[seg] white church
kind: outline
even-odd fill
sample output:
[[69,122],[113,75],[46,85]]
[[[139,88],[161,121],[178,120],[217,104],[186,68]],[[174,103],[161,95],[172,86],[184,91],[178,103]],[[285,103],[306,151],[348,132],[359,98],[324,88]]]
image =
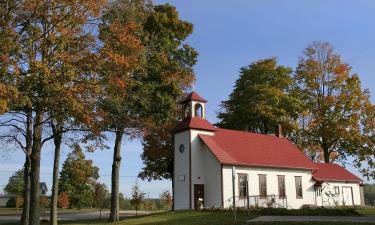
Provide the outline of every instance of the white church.
[[297,147],[282,136],[280,126],[275,135],[268,135],[217,128],[205,119],[207,101],[194,92],[181,101],[184,119],[174,128],[174,175],[173,179],[174,191],[174,210],[188,209],[242,207],[256,206],[261,207],[279,207],[295,209],[304,206],[327,206],[325,207],[364,205],[362,180],[337,164],[314,163],[301,152]]

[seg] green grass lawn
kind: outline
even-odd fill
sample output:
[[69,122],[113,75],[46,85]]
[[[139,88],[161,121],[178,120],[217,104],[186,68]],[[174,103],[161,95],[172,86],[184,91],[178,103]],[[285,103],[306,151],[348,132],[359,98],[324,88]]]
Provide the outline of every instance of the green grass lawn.
[[[255,215],[250,215],[244,212],[238,213],[238,219],[234,223],[233,212],[209,211],[181,211],[179,212],[169,212],[157,213],[152,215],[128,218],[125,218],[121,221],[112,225],[243,225],[247,224],[254,225],[354,225],[359,223],[351,223],[340,222],[336,223],[330,222],[274,222],[252,223],[246,223],[246,221],[257,216]],[[72,225],[86,225],[90,224],[103,225],[109,225],[104,221],[100,221],[97,220],[93,221],[60,221],[59,224]],[[357,211],[363,215],[375,215],[375,208],[358,208]],[[79,213],[92,211],[96,209],[85,209],[81,210],[63,210],[58,213]],[[0,216],[3,214],[12,214],[16,209],[0,209]],[[360,223],[365,225],[370,223]],[[43,223],[41,224],[45,225],[48,223]]]
[[375,215],[375,207],[366,207],[364,208],[358,208],[357,210],[360,214],[365,215]]
[[[250,219],[255,216],[250,216],[246,213],[242,213],[238,214],[238,218],[237,222],[234,222],[233,213],[229,212],[196,211],[184,211],[182,212],[169,212],[134,218],[125,219],[120,222],[113,224],[118,225],[246,225],[244,224],[251,225],[354,225],[359,223],[350,223],[340,222],[336,223],[330,222],[286,222],[277,222],[255,223],[246,223],[245,221]],[[89,224],[104,225],[109,223],[94,221],[81,221],[79,222],[63,222],[59,224],[78,225],[84,225]],[[363,224],[370,224],[368,223],[360,223]]]

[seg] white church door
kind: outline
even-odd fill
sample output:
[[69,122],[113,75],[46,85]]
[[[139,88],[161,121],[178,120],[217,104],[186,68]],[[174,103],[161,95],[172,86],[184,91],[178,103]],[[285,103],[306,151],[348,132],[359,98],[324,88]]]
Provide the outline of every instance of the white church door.
[[342,190],[343,200],[345,203],[345,205],[353,205],[353,200],[352,187],[342,187]]

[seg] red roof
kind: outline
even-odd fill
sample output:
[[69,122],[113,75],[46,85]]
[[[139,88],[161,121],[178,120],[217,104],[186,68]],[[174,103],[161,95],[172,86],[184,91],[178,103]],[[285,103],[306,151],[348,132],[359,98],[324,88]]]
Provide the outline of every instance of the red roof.
[[218,129],[215,127],[206,120],[202,118],[198,117],[193,117],[191,118],[187,118],[177,124],[178,125],[174,128],[173,132],[177,132],[182,131],[188,129],[195,129],[199,130],[214,131]]
[[317,181],[345,181],[358,182],[362,182],[362,180],[344,168],[336,164],[328,163],[316,163],[315,166],[319,169],[313,173],[313,178]]
[[196,101],[205,103],[208,101],[197,94],[197,93],[193,91],[193,92],[190,93],[186,98],[181,101],[181,103],[193,100],[194,101]]
[[201,139],[208,147],[222,164],[238,165],[282,168],[305,169],[317,169],[313,162],[304,155],[295,145],[291,143],[285,138],[279,138],[275,136],[253,133],[223,129],[217,129],[214,134],[214,136],[200,134],[199,136]]

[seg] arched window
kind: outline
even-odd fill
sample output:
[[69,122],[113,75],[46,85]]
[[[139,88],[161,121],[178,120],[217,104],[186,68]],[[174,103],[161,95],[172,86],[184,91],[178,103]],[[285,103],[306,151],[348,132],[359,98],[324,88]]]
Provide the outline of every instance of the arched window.
[[185,119],[186,118],[190,117],[190,104],[188,103],[186,105],[185,103],[183,114]]
[[196,105],[195,103],[194,111],[194,115],[197,117],[203,117],[203,109],[201,105],[202,104],[197,103]]

